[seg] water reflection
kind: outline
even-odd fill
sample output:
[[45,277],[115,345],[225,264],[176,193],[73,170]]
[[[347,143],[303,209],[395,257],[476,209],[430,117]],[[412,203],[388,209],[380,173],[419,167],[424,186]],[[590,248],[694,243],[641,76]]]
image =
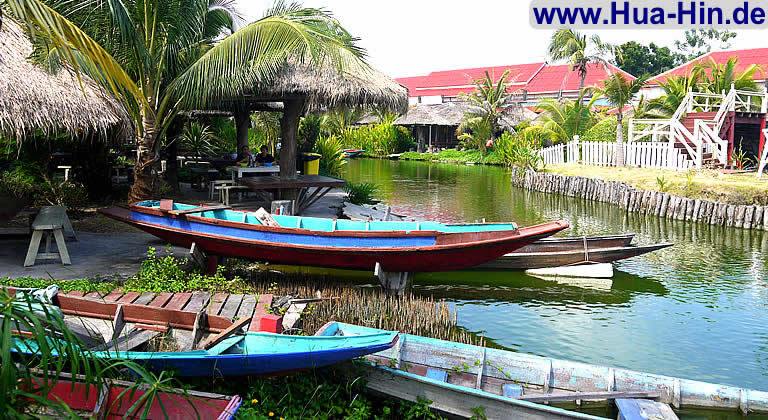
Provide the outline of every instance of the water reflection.
[[459,310],[459,322],[464,328],[484,335],[510,349],[543,355],[768,390],[768,289],[765,278],[768,271],[768,232],[741,230],[629,214],[615,206],[555,195],[529,192],[511,187],[509,173],[501,167],[466,166],[375,160],[355,160],[349,164],[348,179],[377,183],[394,210],[421,218],[451,222],[480,220],[499,221],[513,220],[524,225],[562,218],[572,224],[566,235],[581,235],[635,232],[639,243],[670,241],[676,246],[616,264],[619,271],[610,288],[558,283],[511,272],[498,273],[474,272],[424,274],[416,277],[416,292],[446,299]]

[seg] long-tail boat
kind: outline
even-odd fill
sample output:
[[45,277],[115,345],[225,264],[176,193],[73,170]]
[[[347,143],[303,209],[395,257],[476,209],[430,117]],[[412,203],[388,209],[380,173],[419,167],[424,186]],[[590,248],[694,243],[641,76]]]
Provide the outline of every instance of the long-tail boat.
[[[247,316],[234,322],[224,317],[142,305],[107,302],[57,293],[57,288],[53,286],[39,291],[8,289],[20,302],[28,301],[35,305],[37,314],[42,317],[61,316],[70,330],[80,338],[81,344],[94,358],[132,360],[154,371],[173,370],[180,377],[212,377],[272,375],[327,366],[384,350],[395,345],[398,333],[382,331],[348,337],[321,337],[288,335],[260,332],[239,332],[251,320]],[[38,353],[38,342],[22,333],[16,348],[22,353],[33,354]],[[179,335],[176,330],[183,330],[187,334]]]
[[[400,333],[398,344],[391,349],[365,357],[371,364],[366,386],[376,391],[400,398],[412,400],[423,397],[433,401],[433,407],[451,414],[468,417],[472,415],[471,407],[483,407],[487,418],[550,418],[530,406],[529,403],[555,403],[597,401],[615,401],[620,410],[642,400],[663,411],[659,404],[667,404],[677,408],[693,408],[739,410],[743,413],[768,413],[768,392],[703,382],[617,368],[594,365],[477,346]],[[382,330],[335,322],[330,322],[315,334],[321,336],[341,335],[348,337]],[[566,414],[559,412],[552,414],[556,418],[568,418]],[[674,418],[672,414],[662,417],[624,417],[629,418]]]
[[500,270],[507,269],[521,270],[568,266],[586,262],[599,263],[610,263],[642,255],[672,246],[671,242],[645,245],[637,245],[631,244],[633,235],[618,235],[606,237],[581,237],[559,238],[546,238],[527,245],[494,260],[475,267],[481,269]]
[[159,392],[151,398],[145,397],[147,388],[128,381],[109,379],[87,382],[81,377],[73,377],[70,373],[50,374],[46,379],[42,377],[34,378],[31,391],[38,394],[55,403],[63,403],[78,416],[85,418],[110,419],[127,418],[164,419],[204,419],[227,420],[233,419],[242,402],[239,396],[231,396],[187,390],[175,389]]
[[138,202],[128,209],[116,207],[101,210],[102,214],[135,226],[172,244],[189,247],[193,244],[211,255],[242,258],[293,265],[302,265],[352,269],[372,270],[378,262],[384,270],[392,272],[427,272],[460,270],[488,262],[539,239],[552,235],[568,227],[565,221],[555,221],[534,226],[519,228],[513,223],[451,224],[432,222],[374,221],[370,222],[295,216],[271,215],[266,219],[257,212],[235,211],[225,206],[197,206],[163,200]]

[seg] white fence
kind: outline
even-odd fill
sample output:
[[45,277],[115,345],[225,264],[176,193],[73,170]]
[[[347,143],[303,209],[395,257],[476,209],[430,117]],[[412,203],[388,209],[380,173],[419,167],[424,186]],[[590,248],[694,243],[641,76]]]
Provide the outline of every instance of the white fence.
[[[545,164],[581,163],[586,165],[605,166],[615,166],[615,157],[617,145],[615,142],[591,142],[573,141],[568,143],[553,146],[542,149],[540,153]],[[674,147],[667,142],[634,142],[622,144],[625,158],[625,166],[634,167],[663,168],[681,170],[686,170],[695,166],[694,162],[686,157],[680,150]]]

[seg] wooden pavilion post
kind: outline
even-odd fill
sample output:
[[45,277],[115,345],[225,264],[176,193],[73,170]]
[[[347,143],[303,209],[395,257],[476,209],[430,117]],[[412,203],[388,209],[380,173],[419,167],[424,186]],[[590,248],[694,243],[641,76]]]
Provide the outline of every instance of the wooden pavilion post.
[[248,130],[250,127],[250,108],[245,104],[238,104],[233,111],[236,129],[237,147],[237,153],[241,153],[243,146],[248,146]]
[[303,110],[304,101],[300,98],[292,98],[284,100],[284,108],[281,120],[281,145],[279,165],[280,165],[280,177],[292,179],[296,178],[297,144],[297,138],[299,119]]

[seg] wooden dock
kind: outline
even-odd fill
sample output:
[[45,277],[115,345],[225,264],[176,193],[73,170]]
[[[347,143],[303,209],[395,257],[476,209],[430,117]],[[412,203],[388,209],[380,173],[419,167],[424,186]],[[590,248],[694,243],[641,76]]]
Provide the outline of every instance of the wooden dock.
[[133,292],[112,291],[104,296],[96,292],[88,293],[73,291],[65,294],[69,296],[78,297],[94,300],[121,304],[144,305],[151,307],[169,309],[197,313],[204,311],[207,315],[218,316],[232,320],[247,318],[252,319],[247,325],[247,331],[263,331],[262,321],[268,313],[274,296],[270,294],[255,295],[200,292],[171,293]]

